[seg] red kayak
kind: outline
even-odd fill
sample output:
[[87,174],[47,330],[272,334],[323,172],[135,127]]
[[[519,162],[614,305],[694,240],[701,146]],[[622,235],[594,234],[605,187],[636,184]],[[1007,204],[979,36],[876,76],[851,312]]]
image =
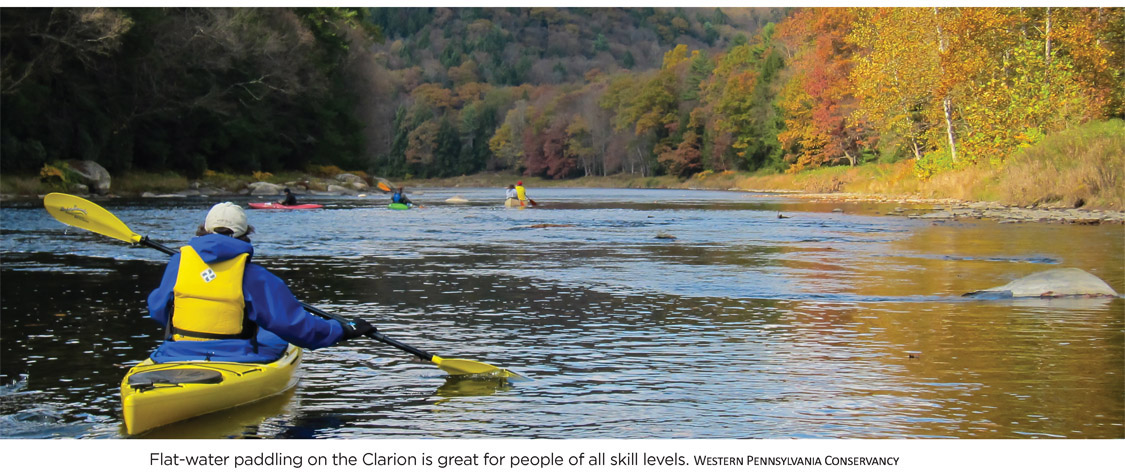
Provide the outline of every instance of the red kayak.
[[284,210],[297,209],[318,209],[323,207],[323,205],[317,204],[284,205],[272,202],[264,202],[258,203],[252,202],[247,205],[253,209],[280,209]]

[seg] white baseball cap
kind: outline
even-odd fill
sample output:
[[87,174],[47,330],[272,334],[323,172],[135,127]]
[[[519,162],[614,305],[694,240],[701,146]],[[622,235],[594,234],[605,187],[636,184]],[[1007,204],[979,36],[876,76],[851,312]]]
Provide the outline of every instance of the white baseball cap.
[[232,236],[237,238],[243,236],[246,232],[248,228],[247,219],[245,212],[241,207],[231,202],[223,202],[213,206],[207,215],[204,226],[206,231],[214,233],[216,228],[227,228],[233,232]]

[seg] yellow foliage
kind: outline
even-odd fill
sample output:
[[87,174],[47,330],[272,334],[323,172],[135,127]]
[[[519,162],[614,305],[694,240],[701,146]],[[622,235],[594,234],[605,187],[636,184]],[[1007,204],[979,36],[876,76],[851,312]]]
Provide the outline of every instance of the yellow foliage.
[[334,165],[310,165],[307,170],[311,174],[321,177],[332,177],[344,173],[342,169]]
[[274,175],[268,172],[259,171],[255,171],[251,174],[256,181],[266,181]]
[[57,167],[53,166],[49,164],[45,164],[40,171],[40,176],[42,181],[48,181],[54,178],[58,179],[60,181],[64,181],[64,174],[62,170]]

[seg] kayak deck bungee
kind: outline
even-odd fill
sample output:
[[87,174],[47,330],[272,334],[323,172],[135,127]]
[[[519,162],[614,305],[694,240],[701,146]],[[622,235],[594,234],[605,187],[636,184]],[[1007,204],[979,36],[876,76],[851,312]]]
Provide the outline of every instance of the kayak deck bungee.
[[320,204],[308,204],[286,205],[270,202],[251,202],[247,205],[253,209],[270,209],[289,210],[312,209],[319,209],[324,207]]
[[281,393],[295,385],[299,381],[296,373],[301,361],[302,350],[290,344],[279,360],[261,363],[210,361],[182,361],[157,364],[150,359],[132,367],[122,380],[121,389],[122,410],[127,433],[132,436],[164,425],[246,404]]

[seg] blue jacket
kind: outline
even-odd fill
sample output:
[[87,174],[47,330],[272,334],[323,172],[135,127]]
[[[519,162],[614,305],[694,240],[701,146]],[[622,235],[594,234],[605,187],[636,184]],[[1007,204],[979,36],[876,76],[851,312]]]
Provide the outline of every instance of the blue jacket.
[[[341,341],[345,332],[338,322],[323,319],[307,313],[282,280],[259,265],[247,262],[243,278],[243,295],[246,301],[247,318],[259,327],[256,341],[236,339],[205,341],[165,341],[151,356],[154,361],[162,362],[205,359],[244,362],[258,362],[274,360],[280,356],[289,343],[308,349],[327,347]],[[193,238],[188,242],[206,263],[230,259],[242,253],[254,254],[250,243],[219,234],[210,234]],[[180,254],[174,254],[168,263],[160,285],[148,296],[149,317],[167,328],[180,261]]]

